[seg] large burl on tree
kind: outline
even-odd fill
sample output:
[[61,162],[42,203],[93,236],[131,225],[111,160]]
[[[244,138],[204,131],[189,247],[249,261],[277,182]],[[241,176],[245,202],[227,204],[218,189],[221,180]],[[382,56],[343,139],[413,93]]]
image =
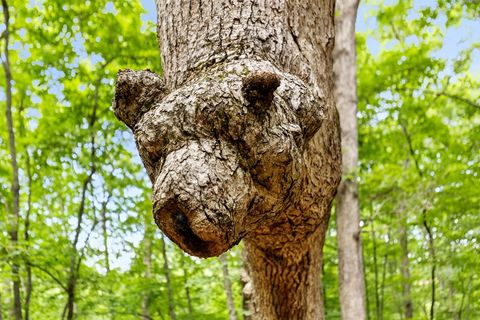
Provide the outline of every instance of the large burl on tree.
[[339,125],[333,98],[332,62],[334,1],[266,0],[206,0],[175,1],[157,0],[158,32],[164,74],[163,78],[150,71],[122,70],[118,75],[113,108],[116,116],[132,129],[140,155],[153,185],[153,212],[156,223],[170,239],[190,254],[201,257],[217,256],[245,239],[246,265],[251,283],[251,318],[256,319],[323,319],[320,276],[323,243],[328,222],[331,203],[340,179],[340,150]]

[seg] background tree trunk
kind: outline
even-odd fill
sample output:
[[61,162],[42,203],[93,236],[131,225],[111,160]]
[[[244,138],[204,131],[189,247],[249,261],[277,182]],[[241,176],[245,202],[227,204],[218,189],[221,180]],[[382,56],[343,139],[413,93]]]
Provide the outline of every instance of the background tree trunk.
[[[85,246],[79,251],[77,247],[82,229],[82,223],[86,213],[87,195],[88,189],[92,182],[93,177],[97,169],[96,162],[97,158],[96,154],[97,150],[95,125],[97,121],[97,113],[99,106],[99,93],[101,82],[96,80],[92,107],[92,111],[88,120],[88,130],[90,131],[89,152],[90,157],[89,170],[88,174],[83,181],[79,207],[77,215],[77,220],[72,247],[67,284],[67,301],[64,313],[66,312],[67,319],[72,320],[74,317],[75,309],[76,289],[81,263],[83,256],[83,251],[88,241],[85,241]],[[92,231],[97,222],[95,221],[92,227]],[[105,65],[100,71],[104,72]]]
[[[242,310],[244,320],[251,320],[252,310],[253,310],[252,301],[252,285],[250,277],[245,267],[241,269],[241,272],[240,279],[242,286],[242,306],[243,312]],[[243,255],[245,258],[245,251],[243,251]]]
[[408,255],[409,252],[408,247],[408,227],[407,214],[405,206],[402,199],[402,202],[398,211],[398,220],[399,226],[398,230],[400,247],[400,262],[401,280],[403,296],[404,315],[405,319],[409,319],[413,318],[413,303],[411,295],[411,288],[410,265]]
[[164,262],[163,267],[166,280],[167,290],[168,307],[170,318],[172,320],[176,320],[175,306],[172,283],[171,284],[170,270],[167,253],[166,246],[166,244],[163,233],[161,236],[162,252],[162,254]]
[[[30,226],[30,218],[32,206],[32,175],[30,161],[30,156],[27,149],[25,153],[26,161],[26,165],[28,184],[28,190],[27,211],[25,216],[24,227],[24,237],[26,245],[27,254],[29,254],[30,246],[30,236],[29,232]],[[25,298],[25,320],[30,320],[30,305],[33,288],[32,275],[32,268],[28,257],[25,262],[26,264],[26,270],[27,276]]]
[[435,310],[436,296],[435,298],[436,290],[436,264],[437,266],[434,238],[431,226],[428,220],[427,215],[427,210],[428,209],[424,208],[422,213],[423,223],[427,236],[428,242],[428,247],[430,255],[431,261],[431,294],[430,311],[429,316],[430,314],[430,320],[435,320]]
[[337,0],[337,14],[335,19],[336,27],[336,37],[334,54],[335,91],[337,107],[339,111],[340,119],[342,143],[342,157],[343,179],[339,186],[336,205],[337,221],[337,233],[339,264],[340,303],[342,319],[347,320],[353,319],[357,320],[366,319],[365,289],[360,226],[360,216],[357,179],[358,147],[358,134],[356,113],[357,109],[356,80],[356,55],[355,24],[359,0]]
[[[12,112],[12,79],[9,56],[9,46],[10,28],[9,30],[10,17],[8,4],[6,0],[2,0],[2,5],[5,28],[2,35],[4,46],[2,63],[5,74],[6,115],[10,153],[10,160],[13,178],[11,186],[11,190],[13,198],[12,213],[10,231],[10,239],[13,248],[17,249],[18,243],[18,232],[20,216],[19,211],[20,196],[19,173],[17,161],[16,146],[14,127]],[[22,320],[21,288],[20,277],[20,268],[18,255],[16,252],[11,264],[12,275],[13,303],[13,313],[16,320]]]
[[3,306],[2,295],[0,292],[0,320],[1,320],[5,319],[3,317]]
[[379,280],[378,261],[377,247],[376,232],[374,222],[374,210],[372,204],[370,207],[370,220],[369,222],[371,230],[372,248],[373,254],[372,259],[373,257],[374,279],[374,284],[375,306],[375,314],[377,320],[382,320],[383,318],[380,308]]
[[188,268],[185,264],[185,255],[186,254],[182,253],[180,258],[181,266],[183,273],[183,280],[186,297],[187,301],[188,311],[188,316],[193,319],[194,315],[193,314],[193,309],[190,291],[190,285],[189,281]]
[[104,252],[105,268],[107,276],[109,274],[111,270],[110,265],[109,248],[108,243],[108,231],[107,224],[108,220],[107,215],[107,206],[109,201],[111,197],[111,194],[109,194],[106,200],[102,202],[101,211],[102,236],[103,240],[103,248]]
[[237,320],[237,316],[235,308],[235,306],[233,298],[232,287],[228,269],[228,262],[227,257],[225,252],[224,254],[220,255],[219,259],[222,265],[222,270],[224,282],[224,288],[226,296],[227,304],[229,312],[229,319],[232,320]]
[[148,287],[144,289],[144,294],[142,304],[142,317],[145,319],[151,319],[150,313],[151,289],[150,285],[152,280],[152,271],[153,267],[152,260],[152,243],[153,233],[150,227],[151,223],[148,223],[148,221],[145,221],[145,230],[143,242],[144,248],[144,252],[143,261],[145,269],[144,274],[144,280],[148,281]]
[[[27,197],[26,210],[24,220],[24,228],[23,232],[25,244],[25,252],[26,252],[24,260],[26,273],[25,293],[24,310],[24,320],[30,320],[30,304],[33,290],[32,273],[32,268],[30,260],[30,223],[32,208],[32,191],[33,193],[32,185],[33,181],[32,177],[32,173],[30,152],[28,148],[25,148],[24,154],[26,165],[27,191]],[[22,91],[19,106],[19,114],[20,122],[19,135],[23,140],[26,136],[25,131],[26,131],[24,114],[25,110],[24,99],[26,93]]]

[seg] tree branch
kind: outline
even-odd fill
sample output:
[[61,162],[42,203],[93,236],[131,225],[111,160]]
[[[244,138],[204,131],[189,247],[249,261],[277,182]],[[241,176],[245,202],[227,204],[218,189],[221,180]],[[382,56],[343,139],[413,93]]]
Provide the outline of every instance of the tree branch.
[[30,261],[28,261],[29,265],[38,269],[46,274],[60,286],[63,290],[67,291],[67,287],[63,284],[59,278],[54,275],[47,269],[39,265],[35,264]]

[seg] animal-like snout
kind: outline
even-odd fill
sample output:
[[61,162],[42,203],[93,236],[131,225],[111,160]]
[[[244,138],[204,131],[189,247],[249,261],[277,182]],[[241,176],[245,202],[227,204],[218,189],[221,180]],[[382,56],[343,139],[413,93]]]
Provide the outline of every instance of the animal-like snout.
[[189,141],[184,147],[167,154],[160,173],[154,182],[154,192],[153,196],[155,221],[170,239],[179,245],[182,249],[195,256],[204,257],[216,256],[224,252],[237,243],[245,233],[245,225],[244,221],[250,205],[255,197],[253,184],[249,174],[242,169],[235,150],[223,142],[210,140]]

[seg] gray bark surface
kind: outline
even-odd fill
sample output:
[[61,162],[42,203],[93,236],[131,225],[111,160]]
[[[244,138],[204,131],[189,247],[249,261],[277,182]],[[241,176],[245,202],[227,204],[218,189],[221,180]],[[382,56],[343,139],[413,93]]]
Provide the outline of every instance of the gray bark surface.
[[342,165],[343,179],[339,186],[336,205],[337,221],[337,234],[339,265],[340,303],[342,319],[347,320],[359,320],[366,319],[365,287],[364,278],[360,223],[360,216],[357,177],[358,149],[358,134],[356,113],[357,109],[356,82],[356,57],[355,24],[359,0],[338,0],[337,5],[337,14],[335,18],[336,38],[334,53],[335,92],[337,106],[340,117],[342,144]]
[[169,238],[187,252],[200,257],[218,256],[245,238],[246,262],[252,289],[252,319],[323,319],[320,279],[323,243],[333,197],[340,179],[341,160],[338,116],[334,105],[333,88],[334,0],[294,0],[172,1],[157,0],[158,33],[164,75],[163,79],[148,70],[142,71],[123,70],[118,75],[113,108],[117,117],[132,128],[140,155],[153,184],[153,211],[156,222]]

